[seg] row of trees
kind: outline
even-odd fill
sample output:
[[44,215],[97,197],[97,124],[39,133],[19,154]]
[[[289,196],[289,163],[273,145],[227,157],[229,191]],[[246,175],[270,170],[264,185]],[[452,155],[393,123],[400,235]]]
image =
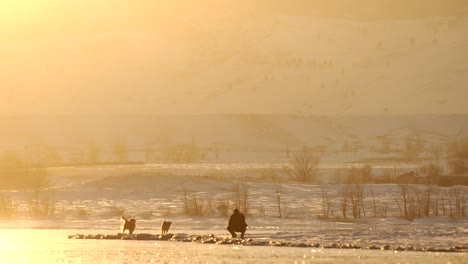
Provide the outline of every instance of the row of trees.
[[[455,160],[467,159],[468,153],[468,138],[456,140],[450,142],[444,145],[442,144],[429,143],[418,135],[409,135],[404,138],[402,146],[399,149],[392,138],[388,136],[384,136],[378,137],[379,142],[375,149],[377,152],[384,153],[395,153],[406,159],[414,159],[423,155],[427,158],[438,160],[444,156],[445,157],[450,160],[457,159]],[[348,143],[344,144],[348,146]]]
[[[320,188],[320,204],[316,216],[324,219],[337,218],[345,219],[366,217],[385,218],[391,213],[391,217],[399,217],[407,219],[442,216],[463,217],[467,216],[468,197],[465,190],[460,186],[445,188],[429,185],[415,185],[401,184],[397,186],[397,192],[382,198],[381,194],[377,195],[373,188],[363,184],[342,184],[332,188],[324,187]],[[245,181],[234,185],[231,192],[219,195],[203,193],[197,193],[184,191],[184,214],[193,216],[216,215],[225,217],[232,213],[232,208],[238,208],[247,215],[256,214],[262,216],[267,216],[266,210],[262,205],[256,206],[252,199],[251,186]],[[268,212],[270,217],[273,212],[278,218],[291,217],[290,206],[297,208],[297,204],[292,204],[289,198],[289,205],[285,200],[288,194],[285,190],[285,185],[276,178],[272,178],[270,186],[272,195],[261,199],[269,199],[276,209]],[[397,208],[389,206],[397,204]]]
[[[84,150],[69,152],[67,160],[63,157],[68,153],[60,153],[56,148],[49,146],[40,146],[32,147],[21,152],[12,150],[6,150],[0,158],[0,169],[14,169],[32,167],[43,167],[60,166],[69,164],[73,165],[88,164],[111,163],[127,163],[131,162],[130,153],[134,151],[143,152],[145,161],[150,161],[155,159],[155,151],[161,152],[159,160],[166,162],[181,163],[188,163],[195,162],[206,157],[206,152],[194,144],[182,144],[165,146],[157,150],[150,148],[134,150],[129,149],[125,143],[119,142],[112,145],[110,149],[103,149],[92,142]],[[105,161],[104,154],[108,156],[109,161]]]
[[[22,151],[6,150],[0,158],[0,168],[44,167],[71,164],[90,164],[103,163],[104,153],[109,162],[126,163],[130,162],[130,153],[135,151],[143,152],[144,161],[150,161],[155,159],[155,153],[159,152],[158,160],[165,162],[182,163],[187,163],[196,162],[207,157],[207,151],[213,151],[218,157],[219,153],[217,149],[209,148],[202,148],[193,143],[191,144],[179,144],[169,145],[156,149],[149,147],[141,149],[131,149],[123,141],[118,141],[105,150],[91,141],[84,150],[65,152],[61,153],[55,148],[51,146],[33,146],[26,148]],[[404,145],[402,150],[398,151],[398,155],[402,155],[403,158],[413,159],[419,157],[425,150],[426,156],[438,161],[444,153],[449,162],[450,172],[454,174],[463,174],[468,171],[468,138],[450,142],[444,149],[441,145],[434,144],[427,146],[424,140],[414,135],[410,135],[404,139]],[[305,147],[302,153],[291,155],[289,148],[285,151],[290,160],[291,166],[297,168],[297,172],[293,177],[299,181],[311,181],[307,178],[313,178],[316,173],[315,169],[320,161],[320,155],[324,150],[320,152],[314,152]],[[384,153],[396,152],[392,147],[392,139],[387,136],[380,137],[381,145],[377,147],[378,151]],[[345,143],[342,150],[346,152],[355,151],[362,147],[359,142],[354,142],[350,144]],[[64,154],[68,157],[65,161]]]

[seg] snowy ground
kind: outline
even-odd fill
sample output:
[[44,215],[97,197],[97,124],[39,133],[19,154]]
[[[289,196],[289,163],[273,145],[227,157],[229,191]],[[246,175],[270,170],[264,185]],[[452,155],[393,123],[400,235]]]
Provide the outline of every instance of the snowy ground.
[[[212,170],[190,169],[179,170],[118,167],[110,168],[61,168],[49,173],[52,186],[48,191],[58,201],[54,216],[39,219],[30,217],[27,202],[33,193],[29,191],[14,191],[2,192],[12,198],[16,213],[9,218],[0,218],[1,238],[1,256],[9,263],[39,263],[60,262],[83,263],[141,263],[164,262],[210,263],[239,262],[247,263],[270,262],[300,263],[305,262],[346,262],[373,263],[379,262],[398,263],[405,262],[462,263],[467,261],[466,253],[445,253],[377,251],[371,250],[349,250],[318,248],[285,248],[212,245],[156,241],[132,241],[68,240],[66,235],[79,233],[88,234],[114,234],[119,232],[121,209],[125,215],[137,218],[137,233],[159,233],[160,223],[165,219],[173,222],[170,232],[228,237],[228,233],[225,229],[228,217],[209,214],[202,216],[188,216],[183,213],[184,191],[200,198],[216,202],[221,197],[229,197],[232,202],[233,189],[245,175],[248,179],[251,207],[247,220],[249,228],[245,237],[258,241],[279,240],[283,241],[315,243],[326,246],[338,243],[356,244],[362,247],[377,246],[411,246],[417,248],[449,249],[455,247],[468,248],[468,218],[452,218],[442,216],[409,220],[401,219],[397,203],[398,187],[394,185],[367,185],[365,191],[367,195],[366,204],[370,204],[370,192],[375,191],[377,202],[388,207],[387,218],[373,218],[370,206],[366,206],[367,216],[360,219],[340,219],[338,193],[340,185],[317,185],[286,182],[282,184],[282,198],[288,208],[288,218],[279,218],[276,207],[273,183],[265,179],[265,173],[272,173],[271,169],[260,171],[252,165],[246,168]],[[316,216],[320,214],[322,188],[330,195],[334,217],[323,221]],[[465,186],[463,190],[465,197],[468,191]]]
[[206,245],[190,243],[170,242],[111,240],[69,240],[65,238],[67,233],[75,231],[71,230],[3,229],[0,238],[0,253],[2,257],[2,263],[466,263],[467,257],[466,253],[445,253],[360,250],[327,249],[313,248],[265,247],[222,245]]

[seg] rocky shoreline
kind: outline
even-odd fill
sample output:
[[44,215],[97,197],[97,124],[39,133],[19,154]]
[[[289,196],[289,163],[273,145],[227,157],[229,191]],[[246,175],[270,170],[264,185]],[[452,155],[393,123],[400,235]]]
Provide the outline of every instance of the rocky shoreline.
[[262,240],[245,239],[235,238],[217,237],[213,234],[205,235],[175,234],[170,234],[160,235],[144,233],[138,234],[125,234],[120,233],[116,234],[87,234],[89,235],[81,234],[68,235],[68,239],[94,239],[117,240],[149,240],[164,241],[185,242],[189,242],[207,244],[221,244],[232,245],[255,246],[268,246],[291,247],[302,247],[325,248],[348,249],[388,250],[399,251],[447,252],[462,253],[468,252],[468,247],[462,245],[448,248],[416,247],[409,245],[398,245],[396,246],[388,244],[384,245],[361,245],[341,242],[324,245],[317,243],[312,243],[305,241],[300,241]]

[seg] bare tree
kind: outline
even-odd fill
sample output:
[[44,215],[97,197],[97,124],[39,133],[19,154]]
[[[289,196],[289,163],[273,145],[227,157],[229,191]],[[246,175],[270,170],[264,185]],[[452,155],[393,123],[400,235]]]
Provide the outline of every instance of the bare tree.
[[333,214],[332,208],[331,204],[332,205],[329,195],[326,189],[322,187],[321,192],[321,196],[322,200],[321,204],[322,208],[320,217],[327,219]]
[[350,193],[352,213],[354,218],[360,218],[361,216],[361,212],[365,217],[365,209],[363,199],[364,201],[364,185],[362,184],[353,184],[349,187]]
[[250,188],[246,181],[244,181],[240,184],[242,199],[242,204],[241,209],[247,217],[248,213],[249,215],[250,205]]
[[240,186],[239,184],[235,184],[233,188],[233,192],[234,198],[235,208],[240,209],[242,203],[241,198],[241,193]]
[[463,186],[454,186],[456,187],[452,187],[449,191],[449,197],[450,215],[452,216],[465,217],[466,215],[466,210],[468,200],[466,194],[463,190]]
[[351,185],[349,184],[344,184],[346,185],[342,185],[339,191],[339,193],[341,197],[340,206],[343,217],[344,218],[346,219],[347,217],[347,210],[349,201],[351,194]]
[[364,184],[345,184],[340,187],[339,193],[341,197],[340,205],[343,217],[343,218],[347,218],[348,206],[351,205],[351,210],[353,218],[360,218],[362,214],[365,217],[364,196]]
[[372,206],[373,214],[375,218],[380,217],[381,217],[385,218],[387,214],[387,209],[388,209],[386,205],[378,206],[376,202],[376,198],[374,190],[371,190],[372,200]]
[[424,201],[426,205],[425,207],[427,208],[426,211],[427,212],[426,216],[431,216],[429,215],[438,216],[439,214],[439,206],[442,199],[441,190],[440,188],[434,185],[430,185],[432,186],[426,186],[426,196],[425,196],[427,200]]
[[278,211],[278,216],[279,218],[288,217],[288,209],[287,205],[283,199],[283,184],[280,178],[276,177],[272,179],[273,181],[274,194],[276,199],[276,203]]
[[248,215],[250,207],[250,200],[249,202],[250,196],[250,188],[246,181],[245,180],[235,185],[233,190],[236,207],[237,208],[242,211],[245,215]]
[[29,208],[31,216],[36,217],[45,217],[52,216],[55,212],[57,200],[55,198],[53,193],[50,189],[51,183],[45,168],[34,168],[29,170],[34,177],[34,181],[32,185],[32,195],[29,201]]
[[301,153],[292,155],[290,162],[290,168],[289,173],[295,181],[304,182],[316,182],[318,175],[318,167],[320,163],[321,157],[320,155],[314,155],[310,150],[304,149]]
[[410,192],[410,189],[408,184],[400,184],[399,186],[398,184],[400,197],[402,204],[401,206],[399,201],[398,204],[400,211],[403,216],[403,217],[408,218],[409,216],[408,208]]

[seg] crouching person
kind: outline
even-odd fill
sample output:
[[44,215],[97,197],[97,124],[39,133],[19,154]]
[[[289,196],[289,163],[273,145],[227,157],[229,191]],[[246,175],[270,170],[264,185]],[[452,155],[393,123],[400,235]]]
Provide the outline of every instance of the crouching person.
[[245,218],[244,214],[240,213],[238,209],[235,209],[229,220],[229,223],[227,229],[229,231],[232,236],[232,238],[236,238],[237,237],[236,232],[240,232],[241,234],[241,238],[244,239],[244,235],[246,231],[247,223],[245,222]]

